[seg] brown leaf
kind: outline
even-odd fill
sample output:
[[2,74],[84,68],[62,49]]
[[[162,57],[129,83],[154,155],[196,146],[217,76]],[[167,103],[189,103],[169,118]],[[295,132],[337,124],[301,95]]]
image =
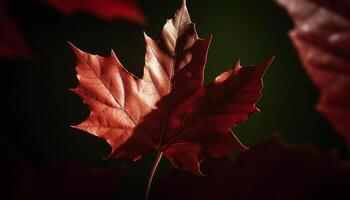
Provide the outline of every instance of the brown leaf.
[[136,160],[143,155],[155,151],[166,156],[175,167],[201,175],[199,163],[204,158],[221,156],[235,150],[246,150],[230,129],[248,118],[248,115],[257,111],[255,104],[261,95],[262,83],[261,78],[267,68],[271,63],[272,59],[261,65],[244,67],[237,63],[229,70],[220,75],[210,85],[203,85],[203,75],[210,38],[206,39],[199,38],[189,16],[185,1],[173,19],[167,21],[160,35],[160,39],[154,40],[145,34],[146,52],[143,78],[139,79],[127,71],[118,60],[113,51],[110,56],[106,58],[84,52],[72,46],[77,58],[77,64],[76,68],[79,85],[73,90],[81,96],[84,102],[92,110],[90,115],[84,122],[74,127],[105,139],[113,149],[109,157],[121,157]]
[[349,145],[350,143],[350,63],[350,0],[333,0],[275,0],[288,11],[295,23],[294,29],[290,32],[290,36],[298,52],[302,62],[309,76],[319,90],[321,95],[317,106],[317,110],[326,116],[328,120],[332,123],[336,130],[340,132]]

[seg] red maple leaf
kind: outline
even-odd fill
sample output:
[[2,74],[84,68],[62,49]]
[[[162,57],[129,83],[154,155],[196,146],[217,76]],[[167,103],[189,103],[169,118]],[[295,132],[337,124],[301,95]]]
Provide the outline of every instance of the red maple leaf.
[[5,8],[5,4],[3,0],[0,0],[0,56],[1,56],[7,59],[22,58],[30,60],[34,59],[33,58],[33,56],[30,50],[23,37],[16,26],[12,19],[7,12],[7,9]]
[[123,19],[138,23],[142,23],[146,20],[144,16],[138,5],[136,0],[41,0],[46,3],[52,7],[60,11],[66,15],[70,15],[77,11],[79,11],[90,14],[105,20],[109,20],[117,18],[123,18]]
[[319,199],[343,199],[349,196],[348,191],[350,184],[350,163],[339,159],[334,152],[321,152],[310,146],[297,147],[286,143],[280,138],[275,137],[267,141],[253,147],[248,151],[241,154],[236,160],[232,161],[227,157],[223,157],[214,159],[209,159],[203,163],[203,169],[208,175],[204,177],[198,177],[191,174],[177,170],[173,170],[161,179],[156,185],[151,199],[158,200],[166,199],[169,200],[191,200],[195,199],[208,200],[218,199],[223,200],[230,200],[234,199],[245,200],[267,199],[272,200],[287,200],[296,199],[300,200]]
[[199,164],[204,158],[221,156],[235,150],[246,150],[245,146],[240,143],[231,130],[237,124],[247,119],[248,115],[258,111],[255,104],[261,95],[262,83],[261,79],[266,69],[271,64],[272,58],[262,65],[243,67],[238,62],[229,70],[221,74],[210,85],[203,85],[203,76],[207,53],[211,38],[203,39],[198,37],[194,25],[191,21],[184,1],[182,7],[178,10],[173,19],[167,21],[160,35],[160,39],[155,41],[145,34],[146,52],[143,78],[139,79],[127,71],[118,60],[113,51],[108,58],[83,52],[72,45],[77,58],[77,64],[76,68],[79,84],[77,88],[73,89],[79,95],[91,110],[90,116],[83,122],[75,127],[105,139],[112,146],[112,151],[109,156],[137,160],[143,155],[156,151],[158,155],[150,176],[149,183],[151,182],[154,172],[162,156],[167,157],[176,168],[192,172],[198,175],[202,175]]
[[305,69],[313,82],[319,90],[321,94],[319,101],[317,105],[317,110],[326,116],[328,120],[332,123],[336,130],[340,132],[349,145],[350,143],[350,49],[350,1],[332,0],[278,0],[276,1],[287,10],[295,23],[295,28],[290,32],[290,36],[298,52]]

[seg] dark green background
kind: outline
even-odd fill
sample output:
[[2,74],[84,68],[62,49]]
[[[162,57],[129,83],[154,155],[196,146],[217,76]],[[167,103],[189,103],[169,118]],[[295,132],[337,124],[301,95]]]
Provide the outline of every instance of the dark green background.
[[[20,60],[0,60],[2,75],[2,97],[5,101],[2,114],[6,119],[3,126],[2,134],[7,157],[12,160],[24,160],[37,165],[43,165],[71,161],[85,165],[107,166],[122,162],[128,166],[122,182],[121,194],[125,199],[142,198],[145,184],[154,156],[147,156],[138,162],[103,160],[104,156],[111,150],[105,141],[71,128],[70,125],[79,123],[87,117],[89,112],[78,96],[67,90],[77,85],[74,66],[76,61],[66,41],[70,41],[83,50],[95,54],[108,55],[110,49],[114,49],[124,66],[136,75],[141,76],[144,60],[145,47],[142,30],[156,38],[167,18],[172,17],[179,4],[179,0],[145,0],[140,2],[141,7],[148,19],[147,25],[142,26],[121,20],[107,22],[88,15],[78,14],[68,17],[50,8],[35,1],[27,1],[13,0],[8,3],[10,13],[35,53],[38,61],[34,63]],[[314,110],[319,94],[308,78],[287,35],[288,30],[292,28],[292,23],[284,11],[271,0],[256,0],[252,1],[238,0],[214,1],[188,0],[188,6],[192,19],[197,25],[198,34],[202,37],[213,35],[206,68],[206,83],[214,79],[216,75],[232,66],[240,58],[242,65],[258,64],[275,54],[275,60],[265,76],[263,95],[257,106],[263,111],[252,116],[234,130],[243,143],[250,146],[261,142],[278,133],[289,142],[299,144],[312,144],[322,150],[336,149],[343,158],[349,158],[345,144],[325,118]],[[172,168],[167,161],[162,160],[155,182],[168,170]]]

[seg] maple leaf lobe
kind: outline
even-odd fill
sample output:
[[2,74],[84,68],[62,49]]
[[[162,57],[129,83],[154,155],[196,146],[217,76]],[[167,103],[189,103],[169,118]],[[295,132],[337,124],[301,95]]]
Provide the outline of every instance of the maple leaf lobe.
[[273,57],[262,65],[243,67],[238,63],[231,69],[218,76],[210,85],[203,85],[204,68],[211,38],[203,39],[198,37],[194,24],[191,22],[185,2],[184,0],[182,5],[173,18],[167,21],[158,40],[153,39],[145,34],[146,51],[144,71],[142,79],[135,77],[125,69],[113,52],[108,58],[83,52],[72,45],[77,58],[77,63],[76,67],[79,84],[74,90],[80,96],[91,111],[90,115],[84,122],[74,127],[105,139],[113,149],[108,157],[126,158],[134,160],[138,159],[143,155],[156,151],[161,152],[170,160],[175,167],[201,175],[199,163],[205,158],[225,155],[232,151],[246,149],[231,131],[232,127],[247,119],[249,114],[257,111],[255,104],[261,96],[262,83],[261,79],[266,69],[272,63]]

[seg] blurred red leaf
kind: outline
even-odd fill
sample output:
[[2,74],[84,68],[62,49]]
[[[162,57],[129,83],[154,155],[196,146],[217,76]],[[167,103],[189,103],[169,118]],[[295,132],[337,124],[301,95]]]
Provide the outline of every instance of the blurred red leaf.
[[123,18],[123,19],[138,23],[145,23],[145,18],[137,3],[137,0],[42,0],[54,8],[60,11],[66,15],[70,15],[78,11],[93,15],[102,19],[107,20],[111,20],[117,18]]
[[[117,18],[122,18],[137,23],[145,23],[145,18],[138,5],[136,0],[41,0],[45,3],[67,15],[73,14],[74,12],[79,11],[87,13],[105,20],[111,20]],[[26,43],[21,33],[8,13],[5,4],[5,0],[0,0],[0,56],[7,59],[15,59],[20,58],[29,60],[33,60],[34,57],[30,49]]]
[[296,27],[290,32],[290,36],[294,44],[297,49],[302,62],[309,76],[319,90],[321,94],[317,107],[317,110],[326,116],[331,122],[335,128],[340,132],[350,146],[350,0],[275,0],[287,10],[294,21]]
[[348,199],[349,196],[348,189],[350,185],[350,163],[338,159],[334,152],[322,153],[311,147],[296,147],[285,144],[280,138],[274,138],[270,140],[258,145],[243,153],[233,162],[227,157],[208,160],[203,163],[203,168],[207,174],[205,177],[198,177],[188,173],[174,170],[157,183],[151,199],[158,200],[176,200],[180,199],[185,200],[191,200],[195,199],[208,200],[216,199],[225,200],[254,200],[259,199],[282,200],[292,200],[296,199],[300,200],[319,199]]
[[99,167],[83,166],[71,163],[43,166],[34,166],[27,163],[22,163],[14,166],[11,179],[12,187],[12,199],[26,199],[45,200],[43,199],[60,200],[64,199],[71,200],[81,199],[94,200],[100,199],[109,200],[116,199],[117,195],[123,168],[119,166],[98,168]]
[[109,157],[122,157],[137,160],[143,155],[154,151],[158,152],[159,158],[164,154],[176,168],[192,172],[201,176],[199,163],[203,158],[222,156],[234,150],[243,150],[245,149],[230,129],[248,118],[248,115],[257,111],[255,104],[261,95],[262,83],[261,78],[266,69],[271,64],[272,58],[262,65],[242,67],[238,62],[229,70],[220,75],[209,85],[203,85],[203,73],[210,39],[200,39],[197,34],[194,25],[191,21],[186,7],[185,1],[173,19],[167,21],[160,35],[160,39],[156,41],[145,35],[146,47],[144,74],[141,80],[125,70],[113,52],[107,58],[86,53],[73,46],[77,61],[76,67],[79,84],[74,90],[88,106],[91,111],[90,115],[84,122],[74,127],[105,139],[113,149]]
[[13,59],[20,58],[30,60],[34,59],[33,58],[33,56],[23,37],[16,26],[12,19],[7,12],[4,1],[0,0],[0,56],[7,59]]

